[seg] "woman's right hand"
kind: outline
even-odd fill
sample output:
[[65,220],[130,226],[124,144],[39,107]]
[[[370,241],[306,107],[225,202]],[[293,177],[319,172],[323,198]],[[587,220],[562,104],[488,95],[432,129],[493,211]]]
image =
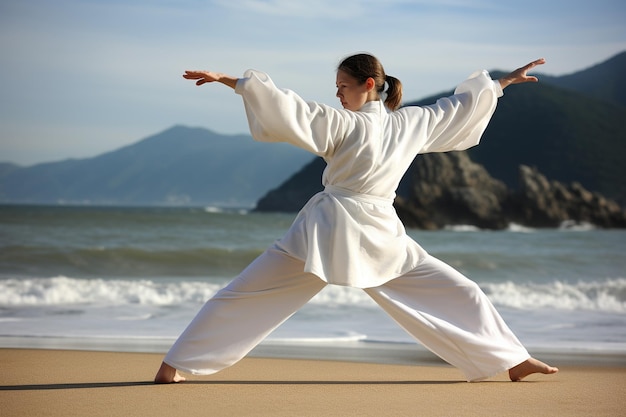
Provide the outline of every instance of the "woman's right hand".
[[193,80],[197,80],[196,85],[200,86],[206,83],[215,82],[219,82],[230,87],[234,89],[236,85],[238,78],[221,73],[206,71],[192,71],[188,70],[183,74],[183,78]]

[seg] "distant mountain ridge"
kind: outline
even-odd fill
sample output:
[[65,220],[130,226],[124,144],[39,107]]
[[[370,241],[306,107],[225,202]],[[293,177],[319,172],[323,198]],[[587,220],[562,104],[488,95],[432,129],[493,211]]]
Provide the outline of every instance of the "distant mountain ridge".
[[253,206],[257,199],[273,185],[282,181],[304,164],[311,157],[307,152],[286,144],[267,144],[255,142],[249,135],[221,135],[206,129],[176,126],[131,145],[92,158],[46,163],[24,168],[9,164],[0,164],[0,202],[9,203],[122,205],[196,205]]
[[626,51],[625,51],[599,64],[593,66],[587,69],[570,74],[557,77],[545,75],[540,75],[542,82],[581,93],[594,98],[605,101],[612,102],[626,107],[626,84],[623,82],[624,68],[626,68]]

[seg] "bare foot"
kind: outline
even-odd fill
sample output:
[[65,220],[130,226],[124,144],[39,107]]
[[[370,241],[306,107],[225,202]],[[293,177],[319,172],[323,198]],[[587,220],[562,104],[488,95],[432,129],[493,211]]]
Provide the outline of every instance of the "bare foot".
[[164,362],[163,361],[160,368],[155,377],[154,382],[158,384],[165,384],[182,382],[186,380],[184,377],[179,374],[177,370]]
[[558,372],[558,368],[550,366],[534,358],[531,358],[508,370],[511,381],[520,381],[525,377],[531,374],[536,373],[549,374],[553,374]]

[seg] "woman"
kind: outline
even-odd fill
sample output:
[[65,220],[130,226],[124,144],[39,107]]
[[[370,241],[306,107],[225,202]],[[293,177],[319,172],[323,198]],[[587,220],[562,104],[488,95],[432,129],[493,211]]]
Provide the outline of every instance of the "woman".
[[526,72],[545,61],[540,58],[494,82],[486,71],[476,73],[458,87],[453,96],[441,99],[431,106],[400,108],[403,87],[398,79],[386,75],[379,61],[369,54],[357,54],[344,59],[338,67],[336,77],[337,91],[343,110],[304,100],[291,91],[277,88],[267,74],[249,69],[241,79],[220,73],[201,71],[186,71],[184,78],[197,81],[197,85],[219,82],[233,88],[243,99],[251,133],[255,140],[269,142],[289,142],[324,158],[327,163],[322,180],[325,190],[313,196],[300,212],[284,237],[277,241],[228,285],[207,302],[167,354],[155,378],[157,384],[184,381],[178,371],[209,375],[237,362],[277,327],[328,284],[345,285],[361,288],[408,332],[427,348],[463,371],[468,381],[482,380],[508,369],[511,380],[517,381],[532,373],[553,374],[559,370],[532,358],[504,322],[486,296],[474,282],[430,255],[408,236],[393,207],[395,192],[401,178],[417,154],[465,149],[478,144],[504,88],[512,84],[538,81]]

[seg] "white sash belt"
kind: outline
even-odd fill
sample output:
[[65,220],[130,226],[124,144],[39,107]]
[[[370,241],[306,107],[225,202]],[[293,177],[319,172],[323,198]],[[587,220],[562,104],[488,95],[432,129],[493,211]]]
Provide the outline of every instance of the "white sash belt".
[[327,185],[324,190],[324,192],[335,196],[344,197],[350,198],[360,202],[373,204],[380,205],[393,205],[393,199],[378,196],[367,194],[359,193],[339,187],[331,185]]

